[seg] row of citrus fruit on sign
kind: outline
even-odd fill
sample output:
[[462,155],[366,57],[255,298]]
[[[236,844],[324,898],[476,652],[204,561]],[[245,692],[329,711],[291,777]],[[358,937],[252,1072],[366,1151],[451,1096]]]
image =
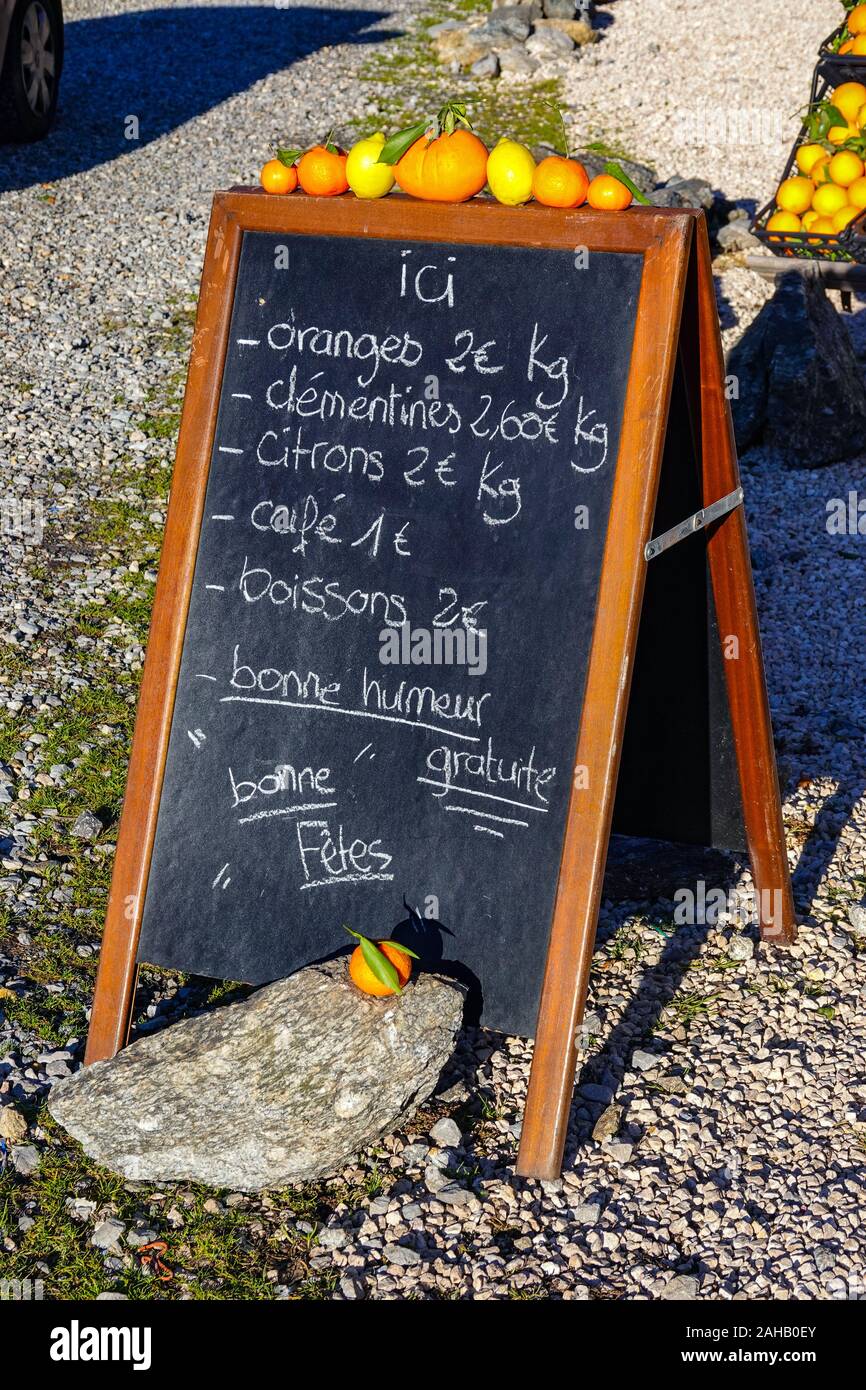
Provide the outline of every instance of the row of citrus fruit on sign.
[[389,194],[395,183],[407,194],[425,200],[456,203],[475,197],[486,186],[499,202],[515,207],[533,199],[548,206],[571,209],[587,203],[595,209],[620,210],[645,199],[616,163],[591,179],[582,163],[564,154],[553,154],[537,163],[527,146],[504,138],[490,151],[470,127],[464,104],[451,102],[442,108],[433,122],[423,121],[387,139],[381,132],[359,141],[346,153],[328,140],[305,151],[282,150],[261,169],[261,184],[268,193],[287,194],[298,188],[314,196],[337,196],[350,190],[361,199],[377,199]]
[[807,140],[797,148],[795,156],[798,173],[784,179],[776,191],[776,209],[767,222],[767,232],[838,234],[866,210],[866,85],[855,81],[842,83],[828,97],[810,109],[806,119]]

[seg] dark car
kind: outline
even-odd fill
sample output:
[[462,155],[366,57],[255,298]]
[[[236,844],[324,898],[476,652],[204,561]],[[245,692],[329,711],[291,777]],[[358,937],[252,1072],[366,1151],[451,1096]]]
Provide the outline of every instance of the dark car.
[[33,141],[48,133],[55,115],[63,61],[64,39],[62,0],[0,0],[0,140]]

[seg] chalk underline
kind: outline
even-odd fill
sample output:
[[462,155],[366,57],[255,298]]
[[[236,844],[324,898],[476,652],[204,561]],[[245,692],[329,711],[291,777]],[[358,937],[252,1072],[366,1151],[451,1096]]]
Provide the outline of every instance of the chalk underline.
[[269,808],[239,819],[237,823],[241,825],[267,818],[326,808],[336,808],[337,801],[308,803],[285,808]]
[[476,743],[480,742],[480,736],[473,736],[450,729],[419,721],[368,711],[355,710],[331,705],[311,705],[305,702],[273,699],[261,697],[225,696],[220,698],[220,703],[231,702],[250,703],[294,708],[316,712],[320,711],[376,720],[431,731],[438,734]]
[[341,884],[358,883],[376,880],[385,881],[393,881],[395,875],[383,873],[346,875],[338,877],[307,882],[299,886],[302,891],[323,886],[332,886]]
[[453,805],[446,805],[443,809],[447,812],[455,812],[462,813],[486,819],[490,819],[511,825],[527,827],[529,823],[522,819],[496,815],[493,813],[483,811],[479,811],[472,807]]
[[459,794],[465,794],[482,797],[529,810],[544,813],[549,812],[549,807],[541,807],[478,790],[472,789],[452,783],[445,783],[423,777],[417,777],[417,782],[435,787],[439,787],[446,791],[453,791]]

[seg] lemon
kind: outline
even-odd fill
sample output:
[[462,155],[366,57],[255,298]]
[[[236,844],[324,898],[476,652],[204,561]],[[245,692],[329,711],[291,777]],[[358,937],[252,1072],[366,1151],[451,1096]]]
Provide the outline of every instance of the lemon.
[[812,205],[822,218],[830,218],[848,203],[847,189],[831,183],[821,185],[815,192]]
[[800,214],[808,209],[811,204],[815,188],[811,179],[801,176],[794,176],[786,179],[781,183],[777,191],[776,200],[778,207],[785,211]]
[[536,167],[534,157],[525,145],[503,137],[490,153],[487,163],[487,180],[492,193],[499,202],[511,206],[526,203],[532,196],[533,175]]
[[393,166],[377,162],[385,142],[385,136],[381,132],[359,141],[352,147],[348,155],[346,165],[346,176],[349,186],[356,196],[363,199],[377,199],[389,193],[395,182]]

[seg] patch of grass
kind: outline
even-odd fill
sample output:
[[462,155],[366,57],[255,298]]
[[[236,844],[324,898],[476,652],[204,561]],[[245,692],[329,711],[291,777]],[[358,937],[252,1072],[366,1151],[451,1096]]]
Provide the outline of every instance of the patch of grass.
[[353,140],[377,127],[390,133],[435,114],[447,99],[465,102],[474,130],[488,146],[507,134],[531,147],[559,145],[560,129],[557,115],[548,103],[562,101],[561,83],[552,79],[514,83],[496,80],[478,80],[465,73],[453,75],[437,62],[428,29],[448,18],[464,18],[490,10],[485,0],[438,0],[406,34],[375,51],[361,68],[361,77],[370,84],[370,98],[377,110],[352,127]]
[[[123,1179],[92,1163],[43,1110],[36,1118],[49,1135],[38,1173],[24,1179],[10,1167],[0,1179],[0,1228],[17,1248],[4,1254],[4,1278],[42,1279],[48,1299],[91,1299],[104,1290],[123,1292],[131,1301],[189,1297],[195,1300],[226,1299],[263,1301],[273,1299],[275,1283],[290,1284],[296,1298],[329,1298],[337,1276],[309,1275],[310,1239],[285,1221],[265,1222],[255,1203],[236,1208],[224,1203],[224,1193],[194,1184],[180,1191],[173,1185],[159,1190],[151,1184],[128,1186]],[[125,1240],[110,1255],[120,1262],[120,1269],[106,1268],[104,1256],[89,1240],[101,1212],[113,1216],[130,1230],[137,1224],[156,1230],[169,1247],[162,1258],[174,1277],[163,1284],[155,1279]],[[308,1187],[271,1194],[271,1204],[284,1216],[315,1218],[323,1211]],[[92,1221],[75,1220],[67,1204],[76,1198],[96,1203]],[[164,1220],[163,1213],[177,1207],[182,1224]],[[34,1223],[20,1233],[18,1219],[25,1214]]]
[[666,1012],[670,1014],[679,1022],[687,1027],[699,1017],[709,1013],[715,998],[714,994],[703,995],[696,992],[689,991],[676,994],[667,1007]]

